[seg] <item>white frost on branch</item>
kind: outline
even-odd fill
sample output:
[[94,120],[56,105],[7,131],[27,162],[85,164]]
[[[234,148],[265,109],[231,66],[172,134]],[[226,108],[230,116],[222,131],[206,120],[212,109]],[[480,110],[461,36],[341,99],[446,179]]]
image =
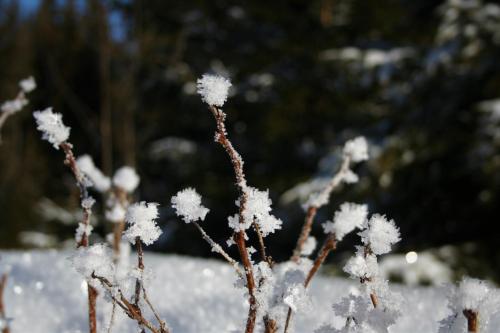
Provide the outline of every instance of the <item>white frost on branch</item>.
[[208,104],[208,105],[222,107],[226,100],[227,100],[229,88],[231,87],[231,82],[227,79],[221,76],[217,75],[204,74],[202,77],[197,80],[197,89],[198,93],[202,96],[202,100]]
[[358,253],[354,256],[349,259],[343,269],[347,273],[354,279],[361,279],[359,278],[367,279],[371,279],[378,276],[378,271],[379,273],[377,259],[375,255],[368,255],[365,257],[362,252],[358,251]]
[[33,76],[31,76],[27,78],[20,81],[19,84],[19,85],[21,89],[24,93],[28,93],[36,89],[36,84],[35,80]]
[[149,245],[158,239],[162,232],[156,224],[155,220],[159,215],[157,206],[159,204],[153,203],[140,202],[132,205],[128,208],[125,219],[130,225],[128,229],[124,233],[124,238],[128,240],[130,243],[134,244],[137,236],[144,244]]
[[186,189],[179,191],[176,195],[171,198],[171,202],[172,206],[175,210],[177,215],[183,218],[183,220],[187,223],[193,222],[198,220],[203,221],[210,210],[201,204],[201,196],[197,193],[195,189],[191,188],[186,188]]
[[[281,229],[282,221],[271,214],[270,215],[272,202],[269,196],[269,190],[261,191],[252,187],[247,186],[243,189],[247,199],[245,209],[243,215],[245,229],[247,229],[252,223],[255,220],[263,236],[265,237],[270,234],[275,232],[277,230]],[[239,208],[240,204],[238,200],[236,203]]]
[[323,224],[324,231],[326,234],[335,233],[335,236],[338,241],[342,240],[344,236],[351,232],[356,228],[360,229],[366,222],[368,211],[367,205],[363,204],[347,203],[347,202],[340,205],[340,210],[336,211],[333,220],[333,222],[329,221]]
[[93,229],[93,226],[89,224],[79,223],[77,228],[75,232],[75,239],[78,244],[80,243],[84,235],[87,237],[89,237]]
[[94,272],[97,275],[111,279],[114,273],[114,270],[112,262],[112,256],[110,248],[103,244],[96,244],[89,247],[81,247],[76,250],[76,253],[69,258],[75,270],[85,278],[89,280]]
[[110,179],[103,174],[100,169],[96,167],[91,156],[89,155],[83,155],[78,157],[76,161],[78,167],[89,179],[96,190],[102,193],[107,191],[110,187],[111,183]]
[[42,138],[48,141],[53,144],[54,148],[59,149],[59,145],[68,140],[70,132],[70,127],[66,127],[62,121],[62,115],[59,113],[54,113],[50,107],[42,111],[35,111],[33,114],[37,124],[37,129],[43,133]]
[[479,319],[478,332],[489,332],[491,317],[500,311],[500,292],[487,282],[482,280],[464,277],[457,288],[450,288],[448,298],[448,306],[452,313],[446,318],[440,321],[440,328],[439,333],[446,333],[465,332],[467,325],[467,320],[463,312],[467,310],[477,313]]
[[363,244],[368,245],[374,254],[378,255],[387,253],[391,251],[391,246],[399,241],[400,239],[399,229],[395,225],[394,220],[388,220],[384,215],[374,214],[370,219],[365,230],[359,233],[362,239]]
[[139,185],[140,179],[139,175],[136,173],[135,169],[129,166],[123,166],[114,173],[113,180],[113,185],[120,188],[129,193],[133,192],[137,187]]
[[359,162],[369,159],[368,151],[368,147],[366,139],[364,137],[360,136],[346,142],[343,151],[344,155],[349,156],[352,162],[357,163],[355,162]]
[[461,308],[476,311],[478,311],[481,303],[486,299],[490,291],[490,286],[484,281],[478,279],[470,278],[464,278],[460,283],[458,289],[457,298],[458,304]]

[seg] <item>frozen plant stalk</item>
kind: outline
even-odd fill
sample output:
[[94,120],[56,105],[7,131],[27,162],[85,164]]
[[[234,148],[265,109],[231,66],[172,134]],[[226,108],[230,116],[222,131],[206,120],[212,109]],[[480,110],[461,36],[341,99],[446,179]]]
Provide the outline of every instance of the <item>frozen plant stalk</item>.
[[[13,100],[9,100],[1,104],[0,109],[0,132],[2,128],[8,117],[22,110],[29,102],[26,95],[31,92],[36,88],[36,83],[33,77],[31,76],[27,78],[20,81],[19,84],[20,90],[17,95]],[[1,142],[1,134],[0,136],[0,144]]]
[[[246,281],[249,297],[249,309],[245,333],[252,333],[255,327],[258,303],[257,305],[255,293],[256,285],[252,266],[246,244],[246,237],[245,230],[249,222],[245,220],[248,199],[246,178],[243,169],[243,160],[228,138],[225,123],[226,114],[220,108],[227,99],[229,88],[231,84],[228,80],[220,76],[209,75],[205,74],[197,82],[197,87],[203,101],[207,103],[215,119],[217,128],[215,137],[215,141],[221,145],[229,156],[232,163],[236,179],[236,183],[239,190],[239,213],[237,219],[239,226],[239,230],[235,232],[235,240],[245,272]],[[233,218],[232,221],[237,220]]]
[[368,159],[368,146],[365,137],[358,137],[354,139],[347,141],[344,146],[342,163],[338,171],[323,190],[317,193],[312,194],[305,205],[306,215],[304,223],[298,240],[291,259],[295,262],[299,261],[304,245],[310,234],[313,222],[318,210],[329,202],[331,194],[342,182],[349,183],[354,183],[358,181],[358,177],[350,168],[351,164],[360,162]]
[[[37,124],[37,129],[42,132],[42,138],[51,143],[58,151],[60,147],[65,154],[64,164],[68,166],[73,174],[80,192],[81,205],[83,210],[83,219],[79,224],[76,233],[77,248],[89,246],[89,237],[92,227],[90,224],[90,219],[92,211],[92,207],[95,201],[89,194],[87,188],[90,183],[78,166],[72,150],[73,146],[68,141],[70,132],[70,128],[65,126],[62,120],[62,115],[58,113],[54,113],[50,107],[42,111],[37,111],[33,113],[35,119]],[[96,308],[97,290],[88,283],[88,301],[89,329],[90,333],[97,333]]]

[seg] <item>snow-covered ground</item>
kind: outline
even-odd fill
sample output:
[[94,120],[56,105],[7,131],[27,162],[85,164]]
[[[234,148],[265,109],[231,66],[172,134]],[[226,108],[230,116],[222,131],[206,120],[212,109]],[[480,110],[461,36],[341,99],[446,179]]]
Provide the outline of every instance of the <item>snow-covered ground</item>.
[[[147,267],[154,269],[154,275],[147,287],[152,300],[174,333],[182,333],[241,332],[246,318],[246,304],[241,290],[233,286],[236,279],[234,272],[229,265],[218,261],[170,255],[160,255],[147,253],[145,261]],[[11,325],[12,333],[68,333],[87,332],[87,305],[85,284],[80,275],[75,272],[68,260],[70,252],[44,251],[31,251],[29,252],[1,252],[1,268],[10,267],[10,274],[5,296],[7,316],[13,318]],[[402,310],[403,314],[394,326],[390,328],[390,332],[412,333],[430,333],[438,331],[438,321],[449,315],[444,291],[439,288],[413,288],[392,286],[403,294],[405,301]],[[312,305],[307,313],[299,314],[294,318],[294,332],[311,333],[324,322],[336,322],[331,306],[357,285],[355,281],[346,279],[318,276],[310,286]],[[137,325],[120,313],[113,332],[128,333],[138,333]],[[109,302],[100,297],[98,303],[100,332],[104,333],[111,307]],[[490,332],[497,332],[500,325],[500,318],[496,316],[490,326]]]

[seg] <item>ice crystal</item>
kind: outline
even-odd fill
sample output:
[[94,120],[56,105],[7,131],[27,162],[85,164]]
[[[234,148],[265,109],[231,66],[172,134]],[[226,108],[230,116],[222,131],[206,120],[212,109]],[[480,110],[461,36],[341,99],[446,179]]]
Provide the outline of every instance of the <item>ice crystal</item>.
[[171,202],[172,206],[175,210],[177,215],[182,217],[185,222],[188,223],[193,222],[198,220],[203,221],[209,210],[201,204],[201,196],[197,193],[195,189],[191,188],[187,188],[179,192],[171,198]]
[[198,93],[202,96],[202,100],[209,105],[217,106],[222,107],[226,100],[227,100],[229,88],[231,87],[231,82],[227,79],[221,76],[216,75],[204,74],[201,78],[197,80],[197,89]]
[[158,208],[156,203],[151,203],[141,202],[131,205],[128,209],[125,218],[129,225],[128,229],[124,233],[124,238],[134,244],[137,236],[144,244],[149,245],[158,239],[162,232],[156,224],[155,219],[158,218]]
[[42,138],[48,141],[53,144],[54,148],[59,149],[59,145],[69,139],[70,128],[65,126],[62,120],[62,115],[59,113],[53,113],[52,108],[48,108],[42,111],[35,111],[33,114],[37,124],[37,129],[43,133]]

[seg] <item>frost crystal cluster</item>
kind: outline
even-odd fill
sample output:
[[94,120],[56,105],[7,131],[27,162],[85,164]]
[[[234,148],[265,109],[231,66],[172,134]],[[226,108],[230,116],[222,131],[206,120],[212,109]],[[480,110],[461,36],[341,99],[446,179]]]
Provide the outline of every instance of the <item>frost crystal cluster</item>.
[[75,270],[89,280],[93,273],[99,276],[105,277],[109,277],[113,275],[114,268],[113,270],[111,250],[105,244],[98,244],[88,247],[82,247],[76,250],[76,252],[70,259]]
[[333,222],[329,221],[323,224],[324,231],[328,234],[330,233],[334,233],[336,238],[338,241],[342,240],[344,236],[351,232],[355,229],[361,229],[366,222],[367,217],[368,213],[368,209],[367,205],[361,204],[345,203],[340,206],[340,210],[336,211],[333,220]]
[[83,155],[78,157],[76,161],[77,165],[81,172],[83,172],[87,178],[91,181],[93,187],[98,191],[102,193],[107,191],[110,187],[111,183],[110,179],[103,174],[95,165],[92,159],[89,155]]
[[195,189],[191,188],[187,188],[179,192],[171,198],[171,202],[172,206],[175,210],[177,215],[183,218],[183,220],[187,223],[193,222],[198,220],[203,221],[209,210],[201,204],[201,196],[197,193]]
[[399,231],[393,220],[387,220],[385,216],[375,214],[370,219],[365,230],[360,233],[362,240],[365,245],[369,245],[370,249],[374,254],[379,255],[390,252],[391,246],[399,241],[400,239]]
[[133,192],[137,187],[139,185],[140,179],[134,168],[128,166],[124,166],[117,170],[114,175],[112,181],[113,185],[129,193]]
[[21,89],[24,93],[28,93],[36,89],[36,83],[34,78],[32,76],[29,77],[20,81],[19,84],[19,85]]
[[[245,209],[243,215],[244,223],[238,226],[236,225],[236,221],[230,222],[230,226],[236,231],[243,227],[245,229],[249,228],[251,224],[255,221],[259,227],[261,232],[264,237],[280,229],[281,229],[282,221],[271,214],[270,215],[272,202],[269,196],[269,190],[261,191],[255,188],[246,186],[244,191],[247,199]],[[236,205],[240,205],[239,200]]]
[[158,208],[156,203],[151,203],[141,202],[132,205],[128,208],[125,219],[130,226],[124,233],[123,237],[133,244],[136,242],[136,238],[139,237],[144,244],[149,245],[156,241],[162,233],[155,220],[158,218]]
[[197,80],[197,91],[201,96],[203,101],[209,105],[221,107],[225,102],[227,100],[229,88],[231,87],[231,82],[227,79],[221,76],[217,75],[204,74],[202,77]]
[[59,149],[60,144],[68,140],[70,132],[70,128],[65,126],[62,120],[62,115],[59,113],[53,113],[52,108],[48,108],[42,111],[35,111],[33,114],[37,124],[37,129],[43,133],[42,138],[50,142],[54,147],[54,148]]
[[343,151],[344,155],[349,156],[352,161],[356,163],[363,161],[368,160],[369,156],[368,155],[368,146],[365,137],[357,137],[357,138],[350,140],[346,142]]
[[478,328],[479,332],[487,332],[490,326],[490,318],[495,314],[500,312],[500,292],[485,281],[466,277],[459,283],[458,287],[450,290],[448,298],[448,306],[452,313],[446,318],[441,321],[439,333],[445,333],[466,332],[467,320],[464,313],[468,312],[476,314],[478,319]]

